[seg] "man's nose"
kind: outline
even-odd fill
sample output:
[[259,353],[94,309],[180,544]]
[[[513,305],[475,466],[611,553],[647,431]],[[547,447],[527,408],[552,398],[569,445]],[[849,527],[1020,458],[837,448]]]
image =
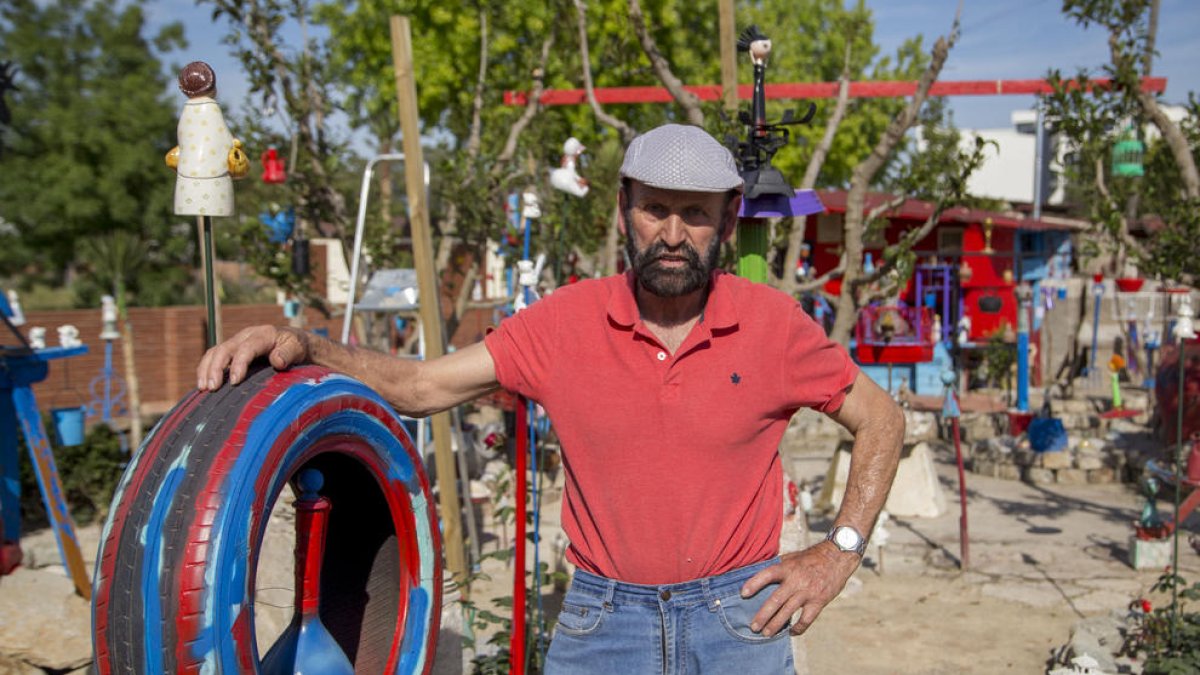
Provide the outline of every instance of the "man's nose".
[[672,213],[667,217],[663,223],[661,234],[661,239],[665,245],[671,248],[675,248],[682,244],[686,238],[686,229],[683,220],[678,214]]

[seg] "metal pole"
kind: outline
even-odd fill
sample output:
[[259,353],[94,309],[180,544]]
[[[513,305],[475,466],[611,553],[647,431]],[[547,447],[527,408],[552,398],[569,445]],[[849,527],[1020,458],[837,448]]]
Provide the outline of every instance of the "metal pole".
[[512,630],[510,636],[510,674],[521,675],[525,672],[526,620],[525,556],[526,536],[526,526],[525,519],[527,482],[526,475],[527,454],[529,450],[527,424],[527,401],[522,397],[518,397],[515,422],[516,440],[515,477],[514,483],[515,501],[514,565]]
[[[961,446],[961,439],[959,418],[956,416],[951,419],[953,437],[954,441],[959,482],[961,511],[960,518],[960,554],[962,569],[966,570],[969,566],[969,546],[967,504],[967,495],[965,485],[964,461]],[[949,396],[955,396],[951,392]]]
[[207,315],[207,347],[214,347],[217,343],[216,308],[216,299],[214,287],[212,226],[210,216],[199,216],[198,221],[202,246],[202,264],[205,280],[205,296]]
[[1041,217],[1043,182],[1044,160],[1043,154],[1044,138],[1044,104],[1042,98],[1038,97],[1036,105],[1036,119],[1034,164],[1033,207],[1032,216],[1035,220]]
[[1030,367],[1029,358],[1030,321],[1029,312],[1031,306],[1032,290],[1026,282],[1022,282],[1017,288],[1018,305],[1017,362],[1017,410],[1021,412],[1029,412],[1029,371]]
[[[353,309],[358,287],[358,279],[360,272],[360,262],[370,184],[374,166],[378,163],[385,161],[404,161],[404,153],[389,153],[376,156],[369,161],[365,168],[360,191],[360,200],[356,223],[355,233],[351,263],[351,275],[341,337],[341,344],[348,344],[350,329],[352,323]],[[426,162],[424,166],[426,189],[429,182],[429,166]]]
[[1173,649],[1177,644],[1179,611],[1177,598],[1179,578],[1178,564],[1179,552],[1179,530],[1182,525],[1179,521],[1180,515],[1181,489],[1182,475],[1181,466],[1183,459],[1184,445],[1182,436],[1185,387],[1185,354],[1186,340],[1181,336],[1178,341],[1179,383],[1177,404],[1176,447],[1174,467],[1174,518],[1172,534],[1173,541],[1172,550],[1172,604],[1170,644]]
[[1098,349],[1098,338],[1099,324],[1102,300],[1104,292],[1103,281],[1094,281],[1092,292],[1094,297],[1093,318],[1093,325],[1091,351],[1089,357],[1088,376],[1090,377],[1095,374],[1096,353]]

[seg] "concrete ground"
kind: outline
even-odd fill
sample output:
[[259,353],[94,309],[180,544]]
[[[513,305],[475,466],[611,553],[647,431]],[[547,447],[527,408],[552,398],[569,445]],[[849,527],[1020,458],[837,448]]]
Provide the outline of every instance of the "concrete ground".
[[[935,465],[948,508],[938,517],[893,519],[888,524],[889,542],[881,552],[873,546],[864,565],[806,635],[793,640],[799,673],[1043,673],[1052,652],[1068,641],[1072,625],[1083,618],[1106,615],[1145,595],[1159,574],[1158,570],[1136,571],[1127,564],[1131,522],[1141,511],[1141,499],[1129,485],[1037,486],[967,473],[970,549],[970,566],[959,569],[959,521],[957,476],[951,451],[935,442]],[[27,564],[0,580],[0,675],[83,671],[91,660],[88,604],[73,594],[48,531],[30,532],[22,541]],[[541,560],[563,568],[558,516],[562,478],[544,485]],[[479,608],[497,611],[490,600],[511,595],[511,566],[499,560],[487,560],[482,569],[491,578],[472,585],[472,599]],[[830,453],[820,444],[793,443],[786,457],[796,478],[819,481],[828,468]],[[458,672],[454,647],[463,641],[450,620],[437,672]],[[510,538],[483,510],[484,551],[496,548]],[[1200,578],[1200,557],[1186,544],[1181,547],[1181,572],[1189,580]],[[98,527],[80,528],[79,534],[90,570],[98,538]],[[803,545],[804,535],[795,519],[786,526],[785,545]],[[549,588],[543,599],[543,610],[552,618],[560,594]],[[829,522],[815,516],[808,541],[816,542]],[[1186,532],[1200,533],[1200,515],[1185,522]],[[476,635],[476,644],[486,651],[487,630]],[[289,595],[273,588],[272,606]],[[1169,514],[1169,499],[1159,504]]]

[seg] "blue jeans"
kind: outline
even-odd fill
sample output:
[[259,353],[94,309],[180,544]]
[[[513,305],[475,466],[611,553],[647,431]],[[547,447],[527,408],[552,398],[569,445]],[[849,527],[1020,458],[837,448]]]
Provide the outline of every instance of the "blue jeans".
[[747,675],[795,673],[788,629],[767,638],[750,630],[751,620],[778,584],[770,584],[753,597],[743,599],[739,594],[742,584],[759,571],[779,562],[777,558],[714,576],[677,584],[643,585],[620,582],[577,570],[564,601],[546,658],[545,671],[548,675],[616,674],[621,675],[683,675],[743,673]]

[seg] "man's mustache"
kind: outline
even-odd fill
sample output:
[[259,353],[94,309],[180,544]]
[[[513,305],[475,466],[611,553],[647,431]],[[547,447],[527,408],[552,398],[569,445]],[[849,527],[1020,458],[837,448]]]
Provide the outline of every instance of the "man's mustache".
[[689,267],[700,268],[701,262],[698,252],[688,244],[684,243],[672,249],[659,240],[653,244],[640,255],[643,268],[656,261],[668,258],[681,258],[685,259]]

